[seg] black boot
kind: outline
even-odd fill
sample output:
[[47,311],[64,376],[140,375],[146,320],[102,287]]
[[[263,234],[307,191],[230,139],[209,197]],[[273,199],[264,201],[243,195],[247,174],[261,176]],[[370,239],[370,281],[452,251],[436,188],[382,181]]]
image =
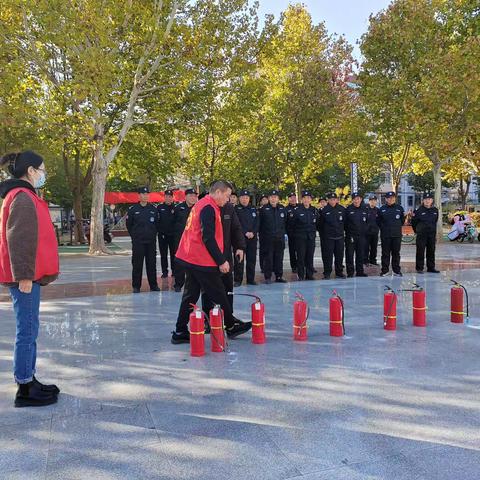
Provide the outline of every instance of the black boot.
[[42,384],[34,375],[33,377],[33,381],[36,385],[40,387],[42,391],[47,392],[52,392],[58,395],[60,392],[60,390],[56,385],[52,384],[48,385]]
[[33,381],[26,384],[19,384],[14,405],[19,408],[22,407],[35,407],[51,405],[57,402],[57,393],[43,391],[40,386]]

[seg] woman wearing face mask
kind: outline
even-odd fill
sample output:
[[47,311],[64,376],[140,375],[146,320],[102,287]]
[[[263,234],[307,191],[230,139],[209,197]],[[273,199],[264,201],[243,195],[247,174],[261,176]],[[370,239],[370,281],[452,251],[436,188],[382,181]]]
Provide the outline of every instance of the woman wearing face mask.
[[41,156],[31,151],[9,154],[0,159],[0,165],[7,168],[11,178],[0,184],[0,196],[3,200],[0,215],[0,283],[10,289],[16,320],[16,336],[14,352],[14,377],[18,387],[15,402],[15,407],[40,406],[56,403],[59,390],[55,385],[44,385],[35,378],[36,355],[39,324],[40,287],[57,279],[59,268],[57,242],[47,203],[37,195],[36,190],[44,185],[46,178],[45,166]]

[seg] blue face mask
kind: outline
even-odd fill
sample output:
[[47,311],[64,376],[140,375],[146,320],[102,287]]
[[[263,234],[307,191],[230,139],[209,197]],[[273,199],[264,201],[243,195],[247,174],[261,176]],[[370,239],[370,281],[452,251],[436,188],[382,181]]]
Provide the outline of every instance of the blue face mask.
[[46,174],[44,170],[36,170],[40,172],[40,177],[36,180],[34,184],[34,188],[38,189],[43,187],[45,185],[46,179]]

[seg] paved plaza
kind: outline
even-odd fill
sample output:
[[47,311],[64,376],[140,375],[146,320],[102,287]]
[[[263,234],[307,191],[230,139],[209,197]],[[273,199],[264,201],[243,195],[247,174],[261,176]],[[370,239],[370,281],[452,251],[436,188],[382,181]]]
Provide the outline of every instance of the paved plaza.
[[[373,268],[369,278],[278,284],[239,288],[235,292],[259,294],[266,306],[267,344],[253,345],[248,334],[230,342],[229,353],[209,353],[203,358],[190,358],[188,345],[173,346],[169,343],[181,296],[171,290],[171,278],[162,283],[162,292],[131,295],[128,244],[124,242],[125,255],[97,259],[73,255],[61,256],[62,276],[56,284],[45,288],[39,343],[38,378],[44,382],[56,381],[62,390],[57,405],[41,408],[13,409],[15,389],[11,374],[14,332],[13,315],[5,289],[0,289],[0,479],[56,479],[287,480],[413,480],[477,480],[480,476],[480,245],[442,244],[438,250],[441,275],[406,273],[403,278],[380,278]],[[427,328],[412,327],[411,292],[400,292],[396,332],[383,330],[383,292],[385,283],[397,289],[410,288],[413,281],[425,287],[427,294]],[[453,324],[449,322],[451,277],[465,284],[469,292],[471,317],[468,324]],[[292,311],[296,292],[302,292],[311,306],[307,344],[292,342]],[[328,300],[335,289],[345,302],[346,337],[329,337]],[[249,319],[250,300],[244,297],[235,298],[236,316]],[[404,271],[413,272],[414,246],[402,246]]]

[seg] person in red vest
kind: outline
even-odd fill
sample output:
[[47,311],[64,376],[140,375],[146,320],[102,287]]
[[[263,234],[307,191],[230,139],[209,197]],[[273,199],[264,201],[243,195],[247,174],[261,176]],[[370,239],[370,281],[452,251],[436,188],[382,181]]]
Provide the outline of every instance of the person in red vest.
[[192,304],[196,304],[202,291],[208,296],[213,303],[221,306],[224,312],[224,319],[227,335],[232,338],[247,332],[251,327],[251,322],[243,322],[233,317],[232,310],[221,276],[229,272],[230,268],[227,254],[224,250],[224,242],[220,208],[228,202],[232,191],[231,185],[225,181],[215,181],[210,188],[209,193],[194,205],[190,214],[176,254],[176,260],[184,266],[186,273],[185,285],[176,325],[176,329],[172,334],[171,342],[174,344],[189,343],[190,339],[188,328],[189,316]]
[[46,177],[45,166],[41,156],[31,151],[9,154],[0,159],[0,166],[7,166],[12,178],[0,183],[0,196],[3,200],[0,216],[0,283],[9,288],[16,318],[16,337],[14,353],[14,377],[18,387],[15,399],[15,407],[40,406],[54,404],[60,391],[56,385],[43,385],[35,377],[38,332],[39,324],[40,287],[48,284],[57,278],[59,271],[59,262],[56,236],[49,212],[48,204],[37,195],[36,190],[43,187]]

